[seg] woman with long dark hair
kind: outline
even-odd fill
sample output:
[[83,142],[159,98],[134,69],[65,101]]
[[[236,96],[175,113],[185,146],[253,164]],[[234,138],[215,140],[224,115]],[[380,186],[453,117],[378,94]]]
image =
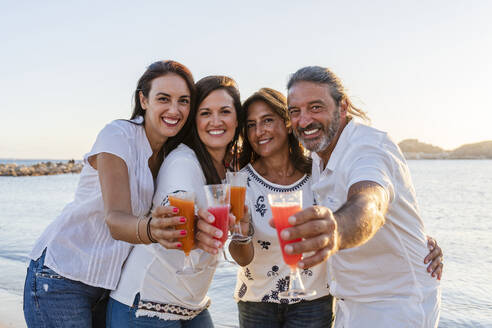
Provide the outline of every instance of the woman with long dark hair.
[[147,244],[154,240],[161,243],[165,241],[161,236],[161,216],[175,215],[172,207],[158,207],[154,218],[146,216],[151,208],[154,191],[154,182],[164,157],[179,144],[190,129],[188,117],[195,98],[194,80],[190,71],[182,64],[169,60],[152,63],[140,78],[134,95],[135,105],[130,120],[117,120],[110,123],[101,130],[90,152],[84,156],[84,165],[74,199],[48,227],[37,241],[30,255],[31,260],[27,273],[24,291],[24,314],[28,327],[79,327],[104,326],[105,314],[105,297],[107,291],[115,288],[119,280],[122,266],[131,250],[132,244]]
[[[191,250],[190,255],[195,266],[201,268],[201,272],[189,275],[177,275],[176,272],[182,267],[185,255],[177,238],[191,232],[184,230],[175,230],[176,225],[184,223],[185,218],[169,218],[161,223],[167,230],[159,233],[160,237],[168,239],[166,243],[148,245],[137,245],[129,256],[122,273],[118,288],[111,293],[107,315],[107,326],[114,327],[214,327],[207,309],[211,301],[206,295],[215,270],[213,266],[216,260],[217,249],[209,247],[207,242],[211,242],[213,247],[221,247],[220,242],[212,237],[221,238],[222,231],[200,220],[197,225],[196,246],[202,249]],[[156,191],[153,202],[155,207],[167,202],[167,196],[178,191],[194,192],[196,206],[205,220],[210,218],[211,214],[204,210],[207,206],[203,186],[207,184],[220,184],[226,173],[225,157],[237,142],[243,118],[238,88],[233,79],[223,76],[208,76],[196,82],[197,100],[190,115],[193,120],[193,125],[187,140],[167,156],[159,172]]]

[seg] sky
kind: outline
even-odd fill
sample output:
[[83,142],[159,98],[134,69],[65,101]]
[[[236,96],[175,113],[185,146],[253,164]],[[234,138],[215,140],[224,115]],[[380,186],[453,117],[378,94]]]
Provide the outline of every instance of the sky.
[[132,111],[132,95],[138,79],[148,65],[157,60],[174,59],[189,67],[196,80],[208,75],[222,74],[233,77],[239,85],[243,100],[261,87],[271,87],[285,93],[288,76],[303,66],[316,65],[328,67],[340,77],[354,103],[369,113],[374,127],[388,132],[396,142],[410,137],[451,150],[465,143],[492,140],[492,20],[492,1],[459,0],[411,1],[390,0],[356,1],[176,1],[12,1],[0,0],[0,158],[81,159],[90,149],[99,131],[109,122],[118,118],[129,118]]

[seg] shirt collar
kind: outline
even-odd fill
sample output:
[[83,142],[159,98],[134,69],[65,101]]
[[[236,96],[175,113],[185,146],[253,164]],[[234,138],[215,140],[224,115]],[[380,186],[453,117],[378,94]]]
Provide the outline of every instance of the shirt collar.
[[312,154],[313,162],[319,165],[320,172],[330,171],[334,171],[338,163],[342,157],[348,143],[353,130],[356,125],[355,119],[351,119],[347,125],[346,125],[341,134],[334,149],[326,166],[323,170],[322,166],[323,160],[315,153]]

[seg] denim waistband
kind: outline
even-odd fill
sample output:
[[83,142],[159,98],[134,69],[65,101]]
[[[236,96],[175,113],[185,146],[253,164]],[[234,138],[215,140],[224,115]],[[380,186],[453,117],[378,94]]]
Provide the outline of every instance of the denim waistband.
[[46,248],[45,248],[42,253],[42,254],[39,258],[35,260],[31,260],[29,264],[29,269],[33,270],[37,269],[41,269],[44,265],[45,258],[46,254]]

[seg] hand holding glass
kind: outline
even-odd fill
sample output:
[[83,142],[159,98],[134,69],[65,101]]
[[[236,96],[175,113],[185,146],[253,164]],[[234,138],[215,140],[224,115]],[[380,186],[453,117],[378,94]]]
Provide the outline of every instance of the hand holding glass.
[[317,291],[309,291],[304,288],[297,265],[303,254],[286,254],[284,249],[286,245],[301,241],[301,238],[288,241],[283,240],[280,235],[283,229],[291,227],[287,219],[298,212],[302,210],[302,191],[300,191],[269,194],[268,198],[279,240],[284,261],[290,268],[290,277],[288,290],[279,293],[279,296],[285,298],[300,298],[315,295]]
[[230,200],[230,184],[216,184],[214,185],[205,185],[204,189],[207,201],[208,211],[213,215],[215,219],[212,225],[222,231],[222,237],[220,238],[213,237],[222,243],[222,247],[223,260],[216,263],[220,267],[232,265],[235,265],[235,262],[227,260],[224,249],[225,243],[228,237]]
[[203,270],[194,268],[191,258],[190,253],[194,245],[195,229],[194,192],[179,192],[168,195],[170,205],[179,209],[179,214],[186,218],[186,222],[175,226],[175,229],[184,230],[187,232],[185,236],[177,239],[182,243],[182,249],[185,254],[185,260],[182,269],[175,272],[180,275],[199,273]]

